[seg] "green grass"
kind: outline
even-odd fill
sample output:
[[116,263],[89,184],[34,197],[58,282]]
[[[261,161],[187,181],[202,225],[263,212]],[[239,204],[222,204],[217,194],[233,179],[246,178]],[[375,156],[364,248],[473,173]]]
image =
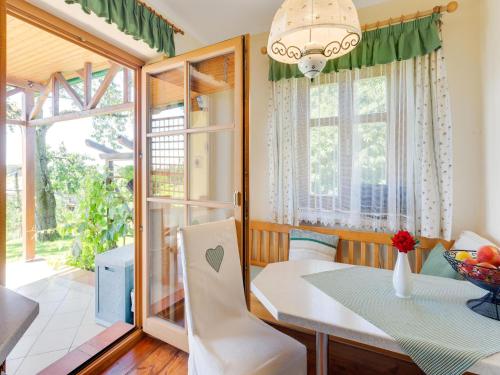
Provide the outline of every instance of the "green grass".
[[[53,241],[36,241],[36,257],[45,259],[52,265],[57,268],[59,266],[66,264],[71,254],[71,249],[73,242],[72,237]],[[7,241],[7,262],[13,262],[23,260],[23,253],[22,240],[20,239]],[[134,238],[130,236],[125,238],[125,244],[129,244],[134,242]],[[117,246],[123,246],[123,240],[119,240]]]
[[[59,258],[63,257],[65,259],[70,253],[73,239],[69,238],[70,239],[62,239],[54,241],[47,241],[43,242],[39,241],[36,242],[36,256],[40,258],[44,258],[48,259],[53,258]],[[7,262],[11,262],[18,261],[23,259],[23,251],[22,242],[21,238],[16,240],[11,240],[7,242]]]

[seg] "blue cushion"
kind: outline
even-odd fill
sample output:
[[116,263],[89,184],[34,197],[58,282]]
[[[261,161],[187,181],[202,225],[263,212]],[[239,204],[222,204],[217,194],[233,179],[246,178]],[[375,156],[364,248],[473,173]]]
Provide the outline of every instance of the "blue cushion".
[[420,274],[436,276],[450,278],[459,280],[463,279],[461,275],[455,271],[452,267],[444,257],[444,254],[446,250],[443,245],[439,243],[433,249],[424,263],[420,272]]

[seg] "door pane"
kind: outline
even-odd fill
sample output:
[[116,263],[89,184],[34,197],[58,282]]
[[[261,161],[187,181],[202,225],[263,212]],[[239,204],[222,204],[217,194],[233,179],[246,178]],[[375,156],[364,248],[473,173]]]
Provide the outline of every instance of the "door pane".
[[149,76],[150,85],[149,96],[150,121],[148,131],[149,133],[153,133],[166,131],[184,129],[184,113],[185,109],[184,98],[184,68],[183,66],[158,74]]
[[234,53],[229,53],[190,64],[190,128],[214,126],[225,126],[234,124],[234,104],[235,98],[234,83],[235,72]]
[[219,131],[217,132],[208,132],[189,134],[189,194],[191,200],[226,202],[232,202],[234,189],[234,131]]
[[149,183],[151,196],[178,199],[183,199],[185,195],[184,190],[184,165],[185,135],[181,134],[167,136],[157,136],[149,138],[150,172],[150,179]]
[[184,296],[182,282],[182,273],[179,252],[179,229],[184,226],[185,218],[185,205],[150,203],[148,208],[149,236],[148,258],[149,278],[149,316],[155,316],[172,322],[184,327]]
[[195,225],[202,224],[226,219],[234,216],[234,209],[217,208],[213,208],[197,206],[190,206],[189,209],[189,225]]

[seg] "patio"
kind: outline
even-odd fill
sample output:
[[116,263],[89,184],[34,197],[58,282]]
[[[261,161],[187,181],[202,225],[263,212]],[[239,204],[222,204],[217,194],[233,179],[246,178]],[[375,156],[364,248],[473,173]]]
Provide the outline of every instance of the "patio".
[[23,262],[9,263],[7,267],[7,286],[12,289],[40,303],[40,313],[6,360],[10,375],[31,375],[37,373],[70,351],[103,331],[106,328],[94,322],[95,303],[94,273],[67,266],[57,270],[50,267],[45,260],[37,260],[30,262]]

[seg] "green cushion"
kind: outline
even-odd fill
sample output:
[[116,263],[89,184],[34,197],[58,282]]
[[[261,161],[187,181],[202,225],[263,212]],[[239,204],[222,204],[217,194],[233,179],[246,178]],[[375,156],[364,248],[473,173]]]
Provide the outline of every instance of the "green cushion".
[[446,250],[443,245],[439,243],[433,249],[424,263],[420,272],[422,274],[443,277],[455,279],[462,280],[462,278],[452,267],[444,257],[444,254]]

